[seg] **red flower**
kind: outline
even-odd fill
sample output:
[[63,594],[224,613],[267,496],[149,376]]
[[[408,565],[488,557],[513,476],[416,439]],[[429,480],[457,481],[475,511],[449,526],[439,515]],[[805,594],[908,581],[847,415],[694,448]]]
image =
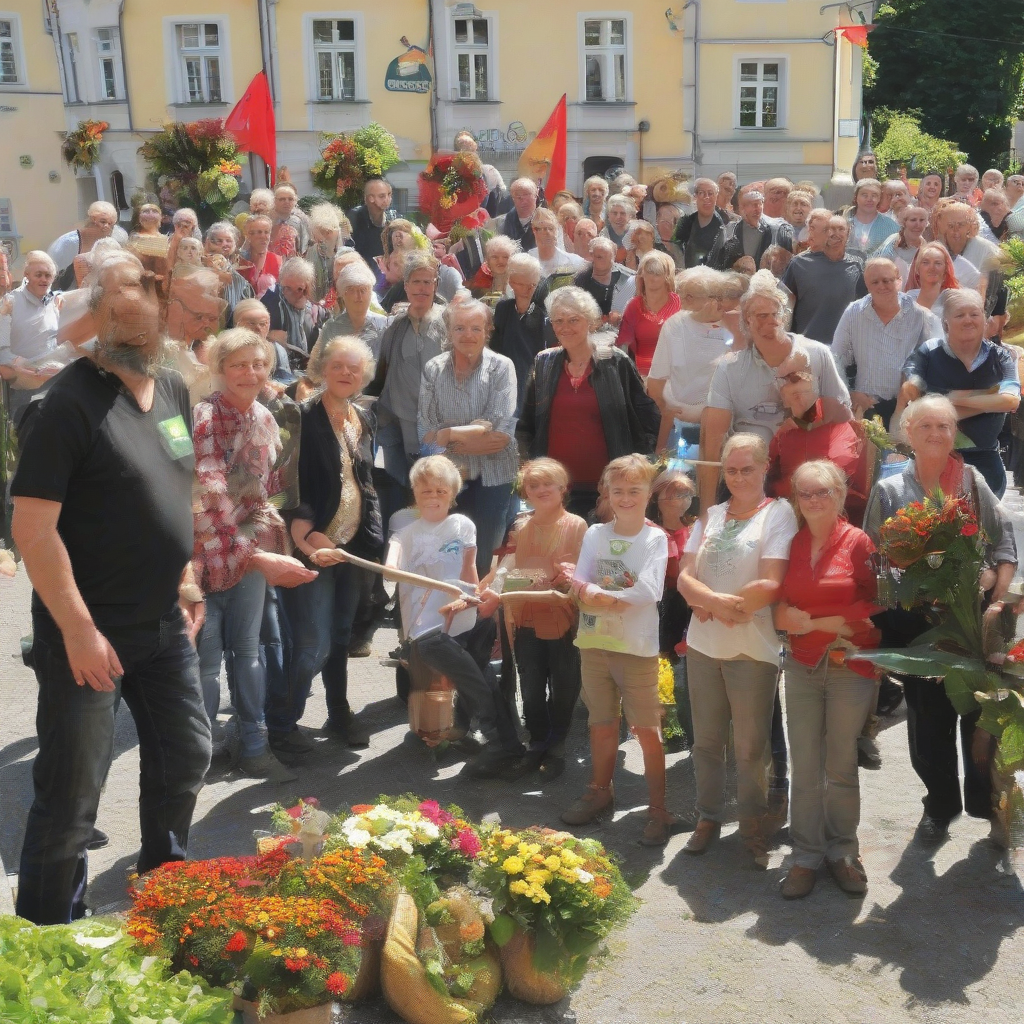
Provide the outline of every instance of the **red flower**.
[[328,976],[325,981],[325,988],[331,995],[340,996],[344,994],[348,987],[348,980],[345,975],[340,972],[336,971]]
[[978,532],[978,526],[972,522],[967,522],[962,528],[962,535],[968,537],[976,535]]
[[229,940],[225,947],[226,951],[231,952],[239,952],[243,950],[247,947],[247,938],[244,932],[240,931],[236,931]]
[[459,832],[453,842],[453,847],[458,849],[460,853],[469,858],[475,858],[480,851],[482,845],[479,838],[472,829],[464,829]]

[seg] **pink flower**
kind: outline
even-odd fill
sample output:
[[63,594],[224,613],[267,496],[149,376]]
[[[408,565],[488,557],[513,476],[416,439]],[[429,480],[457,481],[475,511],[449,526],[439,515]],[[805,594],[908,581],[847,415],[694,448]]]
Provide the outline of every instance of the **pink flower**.
[[453,847],[459,850],[460,853],[469,858],[475,858],[479,853],[482,846],[480,839],[472,829],[464,829],[459,831],[456,837],[453,841]]
[[442,810],[438,802],[433,800],[422,801],[418,808],[422,815],[435,824],[440,824],[440,819],[442,814]]

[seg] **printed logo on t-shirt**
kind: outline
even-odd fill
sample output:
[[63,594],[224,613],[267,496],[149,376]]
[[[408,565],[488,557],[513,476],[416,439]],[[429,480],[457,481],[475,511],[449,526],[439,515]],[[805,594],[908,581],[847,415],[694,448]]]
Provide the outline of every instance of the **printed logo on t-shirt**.
[[158,427],[174,458],[178,459],[194,454],[194,448],[183,417],[179,415],[159,422]]
[[[599,558],[596,563],[597,576],[595,584],[605,590],[618,591],[628,589],[635,585],[636,577],[626,566],[620,558],[609,559]],[[613,554],[624,554],[629,548],[631,543],[613,540],[609,546]]]

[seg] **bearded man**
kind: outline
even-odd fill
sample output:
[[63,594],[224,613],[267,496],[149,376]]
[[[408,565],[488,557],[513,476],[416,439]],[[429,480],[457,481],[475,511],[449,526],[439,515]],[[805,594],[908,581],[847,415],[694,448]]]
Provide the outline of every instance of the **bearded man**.
[[204,708],[194,638],[204,616],[201,596],[189,573],[194,537],[191,495],[194,466],[189,395],[180,374],[161,365],[164,354],[156,299],[144,289],[142,263],[129,253],[115,253],[102,264],[89,297],[97,334],[94,357],[77,360],[56,377],[24,436],[21,460],[12,485],[14,504],[13,533],[33,586],[34,666],[38,683],[38,752],[33,768],[34,796],[21,855],[17,913],[38,924],[65,923],[84,914],[87,861],[101,790],[112,759],[115,711],[122,697],[133,716],[139,736],[141,849],[137,864],[140,875],[168,861],[184,859],[192,813],[211,758],[211,731]]

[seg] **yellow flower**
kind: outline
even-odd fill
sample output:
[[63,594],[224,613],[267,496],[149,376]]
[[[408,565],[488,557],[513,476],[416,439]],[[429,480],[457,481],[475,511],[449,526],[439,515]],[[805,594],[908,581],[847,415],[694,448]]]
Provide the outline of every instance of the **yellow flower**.
[[504,834],[502,838],[502,847],[505,849],[509,849],[516,845],[516,839],[510,834]]
[[546,904],[550,904],[551,900],[550,896],[544,888],[539,886],[532,886],[530,892],[531,899],[534,903],[538,903],[542,902]]
[[296,957],[302,959],[300,958],[305,958],[308,954],[308,950],[304,947],[300,947],[295,950]]
[[561,859],[556,855],[549,855],[544,861],[545,866],[552,872],[558,871],[562,865]]
[[518,895],[528,895],[530,892],[530,887],[527,882],[521,879],[519,879],[512,882],[509,887],[511,892]]
[[542,886],[551,880],[552,876],[551,872],[541,869],[528,872],[525,876],[528,882],[536,886]]
[[567,849],[562,849],[561,854],[561,859],[564,865],[568,868],[578,867],[584,860],[572,851]]
[[521,873],[524,869],[525,865],[521,858],[514,856],[509,856],[502,864],[502,869],[507,873],[511,875]]

